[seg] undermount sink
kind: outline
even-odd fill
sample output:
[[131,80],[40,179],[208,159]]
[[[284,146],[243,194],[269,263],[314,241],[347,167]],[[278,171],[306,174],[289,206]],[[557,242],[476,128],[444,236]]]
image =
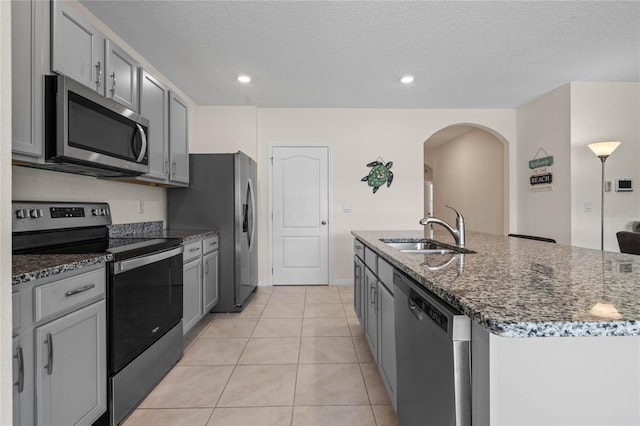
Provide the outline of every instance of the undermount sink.
[[389,246],[404,253],[410,253],[427,255],[432,254],[461,254],[474,253],[473,251],[466,249],[452,246],[427,239],[379,239]]

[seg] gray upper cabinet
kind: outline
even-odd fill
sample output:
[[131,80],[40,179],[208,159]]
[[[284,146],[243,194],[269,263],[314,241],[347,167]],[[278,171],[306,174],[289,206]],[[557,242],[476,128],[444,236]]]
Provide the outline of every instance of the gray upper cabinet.
[[43,75],[49,73],[50,61],[49,33],[50,29],[50,3],[41,1],[18,1],[11,4],[12,60],[12,150],[14,160],[34,162],[43,156],[44,82]]
[[52,62],[51,67],[53,71],[63,74],[91,88],[104,95],[105,67],[105,36],[86,19],[77,12],[74,7],[65,1],[52,1]]
[[141,178],[156,181],[164,181],[168,180],[169,168],[169,134],[168,125],[169,91],[168,87],[146,71],[140,68],[140,114],[149,120],[150,125],[148,134],[149,144],[149,164],[150,172]]
[[188,185],[189,181],[188,135],[188,105],[173,92],[170,93],[169,116],[170,152],[170,181],[175,183]]
[[77,11],[74,6],[64,0],[52,1],[52,60],[51,67],[52,71],[65,75],[95,90],[99,93],[138,113],[138,62],[115,43],[110,40]]
[[106,96],[134,111],[138,111],[138,62],[112,41],[107,39],[105,42],[106,58],[106,68],[107,72],[106,79]]

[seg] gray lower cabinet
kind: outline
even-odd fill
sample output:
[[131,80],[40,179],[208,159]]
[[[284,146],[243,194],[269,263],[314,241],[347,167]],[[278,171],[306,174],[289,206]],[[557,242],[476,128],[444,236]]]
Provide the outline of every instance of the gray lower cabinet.
[[362,301],[364,281],[364,264],[361,259],[357,255],[354,258],[354,310],[357,316],[361,323],[363,322],[363,316]]
[[365,333],[368,342],[373,356],[376,361],[378,360],[378,299],[378,285],[377,278],[371,270],[365,267],[364,280],[364,287],[366,294],[366,298]]
[[19,336],[14,336],[12,340],[12,363],[13,385],[13,420],[14,424],[21,425],[20,417],[21,399],[24,390],[24,360],[23,351],[20,342]]
[[186,334],[202,317],[202,258],[199,256],[198,258],[189,262],[184,264],[183,271],[183,334]]
[[203,315],[211,311],[217,303],[219,298],[218,285],[219,276],[218,271],[218,237],[216,236],[204,240],[203,243],[205,255],[203,257],[203,267],[204,271],[203,278]]
[[102,300],[35,329],[36,353],[36,423],[44,425],[72,425],[91,424],[106,410],[106,321],[105,301]]
[[107,402],[106,341],[106,315],[105,298],[106,276],[104,265],[98,265],[67,272],[14,286],[12,298],[13,315],[13,367],[14,425],[90,425],[106,411]]
[[366,339],[377,365],[393,406],[396,409],[397,377],[394,300],[393,273],[393,267],[362,243],[356,239],[354,243],[354,307],[364,331]]
[[382,282],[379,282],[378,289],[378,338],[378,355],[378,364],[383,381],[391,398],[392,403],[396,408],[396,396],[397,392],[396,385],[396,349],[395,330],[394,307],[394,300],[393,295]]

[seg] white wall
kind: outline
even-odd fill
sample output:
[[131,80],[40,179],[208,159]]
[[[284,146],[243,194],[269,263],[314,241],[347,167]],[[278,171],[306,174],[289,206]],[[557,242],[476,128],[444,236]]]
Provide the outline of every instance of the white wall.
[[[570,88],[568,84],[517,108],[517,169],[515,186],[518,193],[518,225],[515,229],[517,233],[554,238],[558,243],[571,244],[571,135],[569,102]],[[553,191],[534,192],[530,190],[528,161],[535,157],[541,147],[554,158],[553,171]],[[542,152],[538,157],[546,155]]]
[[451,224],[455,224],[456,214],[444,205],[449,205],[459,210],[464,215],[466,230],[504,235],[505,228],[504,213],[504,187],[505,183],[504,168],[504,145],[495,136],[484,130],[476,129],[448,142],[432,147],[428,140],[426,144],[424,162],[433,169],[434,201],[434,215]]
[[[108,202],[111,207],[113,223],[124,223],[166,220],[166,190],[158,187],[125,183],[44,170],[34,169],[18,166],[13,166],[13,200],[30,200]],[[139,213],[139,204],[142,200],[144,213]]]
[[226,153],[242,151],[254,159],[257,159],[257,107],[246,107],[200,106],[196,110],[198,126],[189,142],[190,153]]
[[[334,282],[352,281],[352,241],[351,230],[382,229],[420,229],[418,222],[423,212],[423,144],[432,134],[445,127],[455,124],[476,124],[492,129],[510,142],[515,141],[515,110],[452,110],[390,109],[282,109],[259,108],[258,113],[259,248],[260,282],[270,282],[270,257],[268,228],[269,178],[270,168],[268,158],[270,145],[299,145],[304,146],[325,145],[330,147],[332,182],[332,215],[330,240],[333,244]],[[393,162],[394,181],[390,188],[382,187],[376,194],[360,179],[368,173],[367,163],[379,157]],[[353,210],[350,214],[342,212],[343,204],[351,204]],[[515,202],[510,209],[514,218]]]
[[[14,178],[13,199],[34,200],[74,201],[82,200],[89,201],[106,201],[110,203],[113,215],[113,223],[138,222],[150,220],[166,220],[166,189],[144,185],[127,184],[77,175],[31,169],[19,167],[13,167]],[[135,51],[131,47],[100,21],[77,1],[69,1],[71,5],[76,8],[85,16],[103,33],[139,61],[144,68],[163,81],[189,105],[189,135],[197,134],[197,105],[158,70]],[[138,200],[144,201],[144,214],[138,214]]]
[[[640,183],[638,171],[640,160],[640,83],[609,83],[575,82],[571,84],[571,178],[571,203],[572,245],[595,248],[600,248],[600,230],[601,162],[587,146],[589,143],[612,140],[623,142],[606,161],[606,180],[610,180],[614,186],[616,178],[632,178],[635,186],[634,191],[629,193],[612,191],[605,194],[604,235],[604,249],[612,251],[619,251],[615,232],[622,230],[629,230],[631,222],[640,221]],[[584,212],[584,201],[590,201],[592,206],[591,212]]]
[[0,206],[4,207],[0,209],[0,425],[12,425],[12,392],[13,388],[11,347],[12,343],[11,266],[11,212],[9,208],[11,197],[11,133],[11,2],[1,1],[0,6]]

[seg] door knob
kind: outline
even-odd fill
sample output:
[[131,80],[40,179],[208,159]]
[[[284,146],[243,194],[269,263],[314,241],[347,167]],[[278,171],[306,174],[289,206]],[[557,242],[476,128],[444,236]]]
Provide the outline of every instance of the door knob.
[[324,219],[321,223],[322,225],[326,225],[327,223]]

